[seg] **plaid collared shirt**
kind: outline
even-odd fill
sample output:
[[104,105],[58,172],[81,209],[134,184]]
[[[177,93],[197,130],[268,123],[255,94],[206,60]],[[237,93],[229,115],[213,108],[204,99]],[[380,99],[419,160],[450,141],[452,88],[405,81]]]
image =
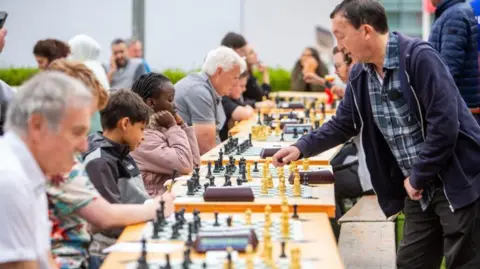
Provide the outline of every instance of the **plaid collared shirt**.
[[[409,177],[411,172],[412,166],[419,153],[420,148],[424,141],[422,135],[421,124],[417,121],[401,93],[400,85],[399,68],[400,54],[397,34],[389,33],[388,41],[383,66],[384,76],[383,80],[376,71],[373,64],[364,64],[363,67],[369,74],[368,84],[369,90],[369,95],[374,119],[377,126],[383,135],[392,152],[396,159],[399,166],[405,177]],[[435,186],[430,183],[423,193],[421,204],[423,211],[428,207],[435,192]]]

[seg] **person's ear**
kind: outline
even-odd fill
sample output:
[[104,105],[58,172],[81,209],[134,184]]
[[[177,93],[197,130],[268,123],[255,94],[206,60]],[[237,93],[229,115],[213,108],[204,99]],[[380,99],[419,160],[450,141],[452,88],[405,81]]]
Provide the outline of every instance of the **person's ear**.
[[124,132],[126,132],[128,128],[128,127],[130,124],[130,119],[127,117],[125,117],[121,119],[118,124],[119,125],[118,127]]
[[364,34],[365,40],[368,40],[372,38],[373,34],[375,31],[375,30],[372,26],[365,24],[361,26],[361,30],[363,30]]
[[36,113],[32,114],[28,121],[28,132],[29,136],[33,138],[34,141],[41,141],[42,137],[42,135],[46,130],[48,124],[45,119],[41,114],[34,114]]
[[153,109],[154,109],[155,103],[153,99],[151,98],[147,98],[145,102],[147,105],[148,106]]
[[214,74],[215,75],[219,76],[223,74],[224,70],[223,69],[220,65],[219,68],[218,66]]

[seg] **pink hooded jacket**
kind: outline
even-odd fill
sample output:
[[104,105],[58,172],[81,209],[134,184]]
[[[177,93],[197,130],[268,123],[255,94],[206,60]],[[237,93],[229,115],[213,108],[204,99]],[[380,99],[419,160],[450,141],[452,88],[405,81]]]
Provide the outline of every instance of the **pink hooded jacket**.
[[196,164],[200,164],[200,156],[197,141],[193,127],[188,127],[185,123],[181,126],[176,125],[168,129],[160,126],[151,126],[152,129],[146,129],[144,135],[144,140],[140,145],[131,155],[135,160],[141,172],[145,187],[149,195],[153,197],[163,193],[165,190],[163,185],[167,179],[171,179],[174,170],[182,174],[187,174],[191,172]]

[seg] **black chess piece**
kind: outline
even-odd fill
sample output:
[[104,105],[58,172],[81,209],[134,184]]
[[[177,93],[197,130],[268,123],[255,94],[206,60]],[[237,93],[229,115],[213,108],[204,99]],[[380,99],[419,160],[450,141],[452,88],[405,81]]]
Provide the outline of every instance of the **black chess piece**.
[[293,136],[294,140],[296,138],[298,138],[298,131],[296,127],[294,128],[293,129]]
[[160,200],[160,214],[156,216],[158,217],[157,221],[158,221],[160,226],[163,226],[167,224],[167,222],[164,215],[165,209],[165,202],[162,198],[162,200]]
[[157,228],[159,232],[163,231],[163,227],[162,225],[165,219],[164,215],[162,214],[164,213],[161,208],[158,208],[156,211],[156,222],[154,222],[154,225],[158,227]]
[[232,220],[233,220],[232,216],[228,216],[226,220],[227,224],[227,227],[232,227]]
[[243,168],[241,175],[242,173],[242,182],[244,183],[248,182],[246,176],[246,167],[244,167],[244,170]]
[[321,112],[323,117],[324,119],[325,117],[326,111],[326,107],[325,102],[322,102]]
[[239,146],[235,149],[237,149],[236,154],[237,155],[241,155],[242,154],[241,149],[241,147]]
[[257,118],[257,125],[262,125],[261,118],[261,113],[262,112],[258,111]]
[[248,145],[250,148],[253,144],[252,143],[252,135],[250,132],[249,134],[248,138],[249,136],[248,141]]
[[284,133],[282,131],[280,141],[285,141],[284,137]]
[[318,129],[320,126],[320,121],[319,120],[315,120],[314,125],[315,125],[315,129]]
[[188,269],[190,264],[192,264],[192,261],[190,256],[191,252],[191,249],[189,247],[184,250],[184,261],[182,263],[182,267]]
[[213,225],[215,227],[221,226],[220,225],[220,224],[218,220],[218,216],[219,214],[218,212],[214,212],[215,221]]
[[240,177],[238,177],[236,181],[237,181],[237,185],[240,186],[242,186],[242,178]]
[[165,254],[165,261],[166,261],[164,266],[160,268],[165,269],[172,269],[170,261],[170,254]]
[[230,175],[225,175],[225,182],[223,186],[226,187],[231,186],[232,184],[230,179]]
[[210,184],[208,182],[204,184],[204,192],[206,192]]
[[259,172],[258,166],[258,162],[256,160],[254,163],[254,167],[253,172]]
[[293,219],[297,219],[299,218],[298,211],[298,206],[297,204],[293,204],[293,213],[292,217]]
[[207,269],[207,264],[205,260],[202,264],[202,269]]
[[308,179],[308,175],[307,171],[304,171],[303,182],[302,180],[302,185],[307,186],[309,186]]
[[193,229],[193,224],[194,223],[190,222],[188,224],[188,232],[187,241],[185,243],[186,246],[190,246],[189,247],[193,245],[192,235]]
[[193,196],[195,193],[195,183],[193,179],[189,179],[188,181],[187,179],[187,195],[189,196]]
[[215,177],[213,176],[209,179],[210,187],[215,187],[216,186],[215,183]]
[[196,209],[194,209],[192,213],[193,213],[194,219],[195,220],[199,221],[198,222],[198,225],[200,228],[201,224],[200,211]]
[[147,258],[146,239],[144,238],[142,238],[141,242],[142,250],[141,255],[138,260],[137,267],[137,269],[148,269]]
[[308,133],[308,129],[304,128],[303,131],[303,135],[309,134]]
[[207,169],[208,168],[206,177],[208,180],[211,176],[212,178],[212,164],[210,160],[207,165]]
[[179,235],[180,236],[179,232],[179,228],[177,223],[173,223],[175,224],[172,224],[172,233],[171,238],[172,240],[177,239],[178,239]]
[[215,162],[214,160],[214,166],[213,173],[219,173],[220,171],[219,167],[219,163],[217,159]]
[[287,242],[283,241],[281,243],[281,253],[280,258],[287,258],[285,251],[286,245],[286,243]]

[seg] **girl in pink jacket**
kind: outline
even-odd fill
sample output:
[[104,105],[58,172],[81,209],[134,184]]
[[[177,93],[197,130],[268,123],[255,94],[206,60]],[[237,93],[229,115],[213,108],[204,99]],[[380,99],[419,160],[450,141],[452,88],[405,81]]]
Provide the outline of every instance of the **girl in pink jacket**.
[[136,150],[131,153],[141,171],[145,186],[150,196],[154,197],[164,192],[165,190],[163,185],[167,179],[171,179],[174,171],[177,171],[182,174],[187,174],[191,173],[195,165],[200,164],[200,158],[197,141],[193,127],[188,127],[176,112],[174,101],[175,89],[172,83],[166,76],[156,73],[149,73],[141,76],[135,81],[132,87],[132,91],[138,94],[144,101],[155,112],[150,119],[150,123],[144,134],[144,140]]

